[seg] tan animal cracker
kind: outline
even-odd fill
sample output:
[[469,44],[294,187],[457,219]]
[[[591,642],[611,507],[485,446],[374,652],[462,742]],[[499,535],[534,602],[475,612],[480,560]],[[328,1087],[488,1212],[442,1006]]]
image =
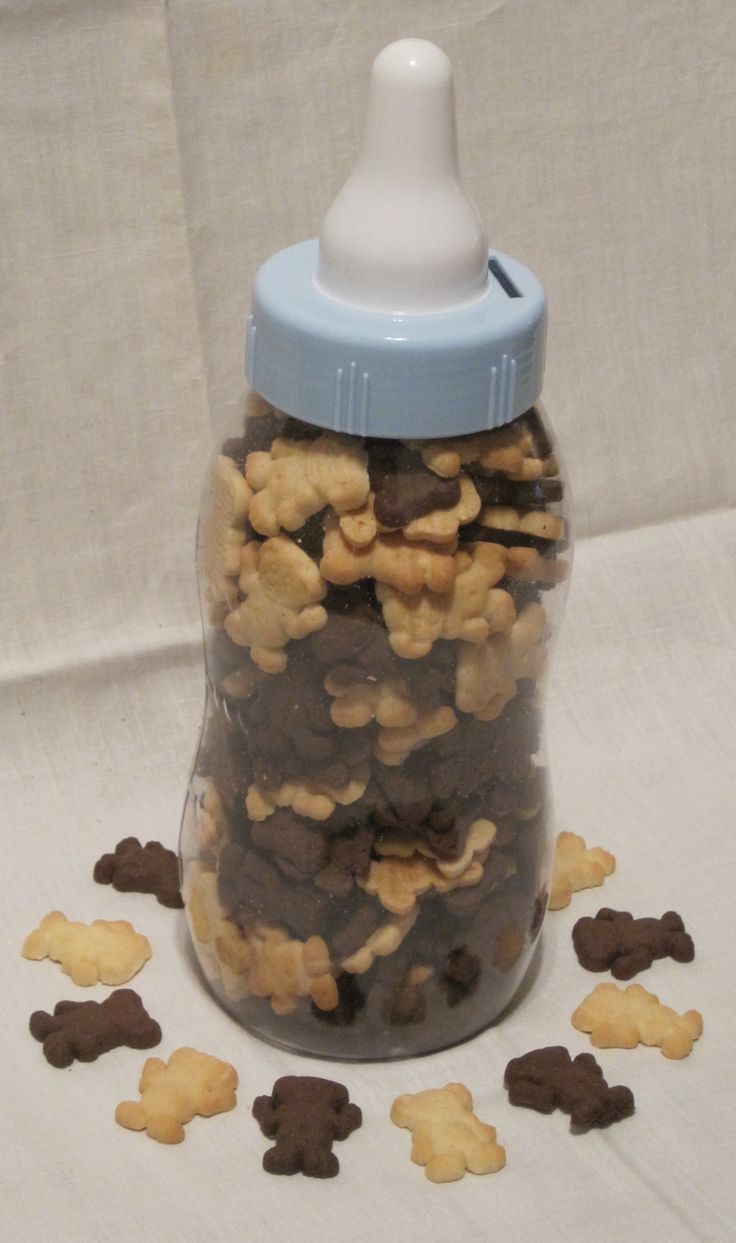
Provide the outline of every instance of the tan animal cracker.
[[128,921],[120,920],[113,921],[95,920],[89,924],[69,920],[62,912],[54,911],[45,916],[38,927],[27,936],[22,948],[22,954],[26,959],[41,960],[48,957],[60,964],[63,972],[69,976],[76,985],[89,986],[99,983],[116,986],[126,983],[138,972],[151,955],[151,947],[147,938],[137,932]]
[[286,536],[280,535],[261,543],[252,540],[241,553],[240,589],[246,598],[225,620],[225,630],[233,642],[250,648],[252,660],[266,673],[278,673],[285,669],[288,659],[284,648],[289,639],[298,639],[324,627],[327,621],[327,612],[319,602],[328,590],[314,562],[300,547]]
[[380,681],[369,680],[363,670],[342,666],[329,671],[324,680],[325,691],[335,699],[329,711],[334,723],[342,728],[361,728],[374,719],[382,726],[393,728],[414,725],[419,718],[419,710],[414,704],[408,683],[400,679],[388,679]]
[[591,1042],[596,1048],[634,1048],[640,1043],[649,1046],[658,1046],[665,1057],[678,1060],[688,1056],[703,1030],[702,1016],[698,1011],[690,1010],[681,1015],[669,1007],[660,1003],[658,997],[637,983],[621,989],[615,983],[603,983],[594,988],[572,1015],[572,1024],[576,1029],[590,1034]]
[[377,896],[384,907],[394,914],[405,915],[414,909],[417,898],[433,889],[440,893],[446,893],[458,887],[466,887],[478,884],[483,875],[483,864],[475,858],[464,871],[457,876],[449,877],[441,872],[436,861],[415,853],[406,859],[395,856],[372,860],[368,874],[365,878],[358,879],[358,884],[369,894]]
[[457,722],[456,713],[448,706],[440,706],[419,712],[417,720],[413,725],[402,727],[388,727],[379,729],[374,746],[374,756],[382,763],[389,766],[399,766],[409,754],[452,730]]
[[374,850],[382,856],[406,859],[417,853],[434,860],[437,868],[445,877],[454,878],[465,872],[474,860],[483,860],[496,836],[496,826],[487,819],[479,818],[472,823],[467,832],[462,852],[456,859],[439,859],[423,838],[402,833],[384,833],[374,841]]
[[561,832],[556,839],[553,879],[549,901],[549,910],[561,909],[569,905],[572,893],[584,889],[602,885],[606,877],[615,871],[616,861],[613,855],[599,847],[587,848],[585,841],[581,836],[568,832]]
[[371,968],[376,958],[388,956],[396,951],[415,923],[418,913],[416,906],[405,915],[391,917],[377,928],[367,939],[363,946],[341,962],[340,969],[353,974],[362,974]]
[[197,842],[201,850],[217,855],[223,840],[226,824],[226,818],[225,811],[219,791],[213,782],[208,781],[205,786],[199,799],[196,826],[196,834]]
[[202,530],[202,569],[205,577],[207,598],[211,607],[210,621],[221,623],[223,613],[237,604],[241,552],[246,542],[245,527],[249,503],[252,493],[241,471],[232,459],[224,455],[218,455],[213,463],[210,496]]
[[370,773],[367,765],[360,765],[345,784],[339,787],[316,781],[287,782],[272,790],[266,790],[257,784],[250,785],[246,798],[246,807],[252,820],[263,821],[279,807],[290,807],[298,814],[314,820],[325,820],[331,815],[337,805],[347,805],[356,801],[364,794]]
[[392,1105],[391,1119],[398,1126],[410,1129],[413,1134],[411,1160],[425,1167],[425,1176],[433,1182],[446,1182],[461,1179],[466,1171],[476,1174],[495,1173],[504,1167],[506,1159],[505,1150],[497,1143],[496,1128],[481,1122],[473,1112],[473,1098],[465,1085],[452,1083],[441,1089],[431,1089],[398,1097]]
[[477,719],[489,721],[496,719],[516,693],[516,684],[519,679],[537,677],[542,670],[544,659],[544,641],[547,619],[544,609],[537,602],[526,605],[512,626],[510,632],[493,635],[480,644],[461,643],[458,653],[456,671],[456,705],[461,711],[473,713]]
[[345,586],[369,577],[380,583],[386,583],[408,595],[417,593],[425,586],[436,592],[450,591],[455,578],[454,543],[435,545],[407,540],[401,533],[379,534],[369,546],[364,548],[353,548],[343,536],[335,516],[328,516],[325,521],[325,531],[320,569],[323,576],[328,582]]
[[493,633],[510,633],[517,615],[509,592],[494,586],[505,576],[506,550],[495,544],[478,543],[471,545],[471,551],[461,551],[455,557],[456,577],[450,591],[441,594],[425,590],[409,598],[389,585],[379,584],[375,591],[382,606],[392,648],[400,657],[416,660],[428,653],[437,639],[459,639],[472,643],[481,643]]
[[252,995],[268,998],[275,1013],[282,1015],[292,1013],[301,997],[310,997],[319,1009],[332,1010],[338,1003],[337,985],[331,971],[329,952],[323,938],[312,936],[304,942],[291,939],[285,928],[254,919],[249,926],[241,930],[226,918],[218,898],[215,873],[192,865],[188,871],[188,910],[194,936],[199,943],[209,951],[210,974],[216,981],[219,976],[226,994],[233,1000],[240,1000]]
[[562,518],[547,511],[539,510],[525,510],[507,506],[488,506],[483,508],[478,517],[479,524],[487,528],[517,532],[551,540],[558,540],[564,536],[565,530],[564,522]]
[[520,420],[507,426],[452,439],[429,442],[416,442],[426,466],[441,476],[452,477],[457,475],[462,465],[476,464],[484,473],[503,472],[513,479],[530,480],[558,473],[558,466],[553,456],[541,459],[537,456],[533,438],[527,426]]
[[253,452],[248,455],[246,466],[246,480],[255,492],[250,508],[249,517],[253,526],[261,535],[275,536],[281,527],[291,532],[301,527],[308,518],[330,504],[337,514],[358,508],[367,499],[369,488],[366,453],[352,437],[326,432],[314,440],[299,440],[275,439],[269,452]]
[[231,1065],[215,1057],[186,1047],[175,1050],[167,1062],[157,1057],[146,1059],[139,1085],[142,1100],[121,1102],[116,1108],[115,1119],[122,1127],[138,1131],[145,1130],[150,1137],[164,1144],[179,1143],[185,1139],[184,1125],[196,1115],[207,1117],[233,1109],[236,1105],[237,1073]]

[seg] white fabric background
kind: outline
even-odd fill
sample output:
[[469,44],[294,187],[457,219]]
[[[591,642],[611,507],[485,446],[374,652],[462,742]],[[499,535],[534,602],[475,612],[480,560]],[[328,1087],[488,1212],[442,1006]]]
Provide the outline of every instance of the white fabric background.
[[[3,1237],[13,1240],[269,1240],[467,1239],[726,1240],[735,1238],[732,1034],[736,1003],[732,954],[736,559],[733,415],[736,303],[736,9],[731,0],[397,0],[0,0],[2,525],[0,751],[3,797],[4,988]],[[533,986],[504,1024],[451,1053],[393,1066],[331,1067],[365,1111],[365,1125],[339,1149],[343,1172],[330,1184],[268,1178],[259,1168],[264,1142],[248,1112],[252,1098],[286,1070],[331,1073],[330,1067],[277,1053],[244,1036],[206,997],[189,957],[182,919],[144,897],[120,895],[91,882],[92,861],[126,833],[174,842],[203,699],[192,547],[199,493],[213,432],[233,423],[242,398],[242,331],[254,269],[273,250],[314,233],[356,147],[369,62],[384,43],[410,33],[435,39],[455,61],[464,173],[495,245],[529,263],[548,287],[551,317],[545,398],[567,454],[582,540],[550,694],[550,745],[560,823],[615,851],[617,875],[547,920]],[[77,918],[127,917],[150,936],[156,953],[135,984],[164,1029],[163,1057],[185,1042],[232,1060],[241,1075],[240,1107],[230,1115],[190,1125],[185,1145],[169,1150],[113,1125],[114,1103],[133,1094],[143,1055],[124,1049],[63,1073],[48,1067],[25,1029],[30,1011],[76,993],[55,966],[21,961],[21,939],[54,906]],[[701,1008],[707,1031],[689,1060],[672,1065],[651,1049],[600,1054],[609,1081],[630,1083],[639,1105],[635,1118],[604,1133],[570,1137],[565,1117],[511,1109],[499,1084],[507,1058],[542,1042],[587,1048],[568,1015],[594,981],[576,965],[568,937],[573,920],[604,902],[646,914],[680,908],[698,943],[694,965],[657,964],[643,982],[678,1009]],[[408,1160],[410,1137],[387,1121],[394,1094],[455,1079],[465,1081],[509,1152],[505,1172],[434,1188]]]

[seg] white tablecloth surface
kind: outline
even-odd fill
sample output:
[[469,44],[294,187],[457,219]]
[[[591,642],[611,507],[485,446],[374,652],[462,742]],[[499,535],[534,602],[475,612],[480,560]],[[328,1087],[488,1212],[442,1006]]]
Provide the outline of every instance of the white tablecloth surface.
[[[733,241],[735,12],[730,1],[459,0],[451,7],[420,0],[287,3],[261,0],[7,0],[0,10],[5,298],[0,311],[3,463],[0,726],[3,814],[4,1143],[0,1173],[4,1239],[69,1241],[402,1240],[727,1240],[736,1238],[733,937],[736,675],[733,415],[736,260]],[[328,1065],[279,1053],[243,1034],[207,996],[188,950],[184,919],[145,896],[118,894],[91,881],[93,861],[129,833],[174,844],[204,696],[191,542],[212,429],[233,420],[242,397],[241,346],[250,277],[268,252],[313,232],[354,151],[369,61],[386,41],[411,32],[437,40],[455,59],[466,175],[495,244],[539,270],[551,295],[547,400],[568,454],[581,532],[572,589],[549,692],[549,738],[559,824],[616,853],[616,875],[547,919],[529,987],[503,1023],[451,1052],[394,1065]],[[133,1095],[144,1055],[125,1048],[62,1072],[49,1067],[26,1029],[30,1012],[71,996],[103,998],[107,989],[77,990],[55,965],[21,960],[22,937],[52,908],[78,919],[126,917],[151,938],[155,955],[133,983],[163,1027],[162,1057],[187,1043],[233,1062],[242,1080],[235,1112],[189,1125],[185,1144],[168,1149],[113,1124],[114,1104]],[[509,1107],[501,1078],[508,1058],[545,1043],[589,1048],[568,1017],[596,980],[576,964],[569,936],[574,919],[606,903],[641,915],[679,909],[697,944],[694,964],[657,963],[641,980],[676,1009],[700,1008],[706,1032],[688,1060],[672,1064],[651,1048],[599,1054],[608,1080],[631,1085],[637,1114],[607,1131],[571,1136],[567,1119]],[[364,1112],[364,1126],[338,1148],[342,1172],[334,1182],[269,1178],[259,1164],[266,1143],[250,1115],[251,1100],[284,1072],[326,1073],[343,1080]],[[436,1187],[409,1160],[410,1137],[387,1118],[395,1094],[461,1079],[509,1153],[503,1173]]]

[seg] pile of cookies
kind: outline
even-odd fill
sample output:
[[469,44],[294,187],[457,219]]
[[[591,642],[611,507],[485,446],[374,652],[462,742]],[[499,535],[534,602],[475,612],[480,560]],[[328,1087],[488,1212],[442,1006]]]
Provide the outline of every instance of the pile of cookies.
[[[276,1081],[270,1094],[256,1097],[252,1111],[264,1134],[276,1142],[261,1158],[267,1173],[329,1178],[340,1172],[333,1142],[346,1139],[363,1121],[343,1084],[317,1077],[286,1075]],[[236,1108],[239,1077],[233,1065],[187,1046],[176,1049],[167,1060],[147,1058],[139,1083],[140,1100],[121,1101],[114,1112],[117,1124],[168,1145],[185,1139],[185,1127],[195,1116],[210,1117]],[[391,1121],[412,1131],[411,1156],[431,1181],[444,1182],[502,1170],[507,1158],[493,1128],[474,1115],[472,1094],[462,1083],[398,1096],[390,1110]],[[616,1123],[634,1113],[634,1094],[624,1085],[609,1087],[594,1056],[585,1052],[573,1058],[564,1046],[546,1046],[510,1060],[503,1075],[510,1103],[550,1114],[557,1108],[570,1115],[571,1127],[579,1132]],[[133,990],[117,988],[104,1002],[60,1000],[52,1013],[35,1011],[28,1026],[52,1067],[68,1068],[74,1060],[87,1063],[120,1046],[147,1050],[162,1041],[161,1029]],[[572,1026],[588,1034],[595,1048],[658,1046],[665,1057],[679,1061],[689,1054],[703,1030],[702,1016],[694,1009],[680,1015],[637,983],[622,990],[610,982],[596,987],[571,1016]],[[150,941],[124,920],[94,920],[90,925],[68,920],[62,912],[50,912],[25,939],[21,954],[30,960],[53,959],[77,985],[127,983],[152,955]],[[680,916],[671,910],[658,919],[602,908],[595,917],[581,917],[572,928],[572,942],[580,964],[590,971],[610,970],[616,978],[627,980],[666,956],[683,963],[692,961],[695,948]],[[248,972],[270,998],[276,1013],[292,1013],[294,995],[312,986],[325,1002],[335,982],[320,946],[295,951],[284,929],[270,952],[259,954],[249,941]],[[96,863],[93,878],[122,892],[154,893],[161,904],[175,908],[183,905],[176,885],[177,857],[160,843],[127,838]],[[573,892],[600,885],[615,868],[615,857],[574,834],[559,834],[555,852],[552,906],[567,906]],[[215,874],[204,869],[199,876],[209,893],[195,919],[218,919]],[[404,983],[404,1003],[410,1012],[425,976],[416,969]],[[231,938],[228,922],[209,928],[209,938]],[[462,951],[458,951],[456,977],[463,984]],[[229,965],[242,975],[242,961],[236,958]],[[225,964],[225,951],[220,946],[218,963]]]
[[281,415],[251,393],[243,437],[225,443],[215,461],[199,541],[209,691],[207,717],[183,831],[184,895],[195,948],[216,995],[246,1027],[279,1043],[313,1052],[360,1058],[421,1052],[458,1041],[489,1022],[506,1005],[521,978],[546,907],[546,782],[540,758],[540,681],[545,671],[550,599],[569,571],[559,467],[539,414],[533,409],[503,428],[451,440],[406,443],[328,433]]

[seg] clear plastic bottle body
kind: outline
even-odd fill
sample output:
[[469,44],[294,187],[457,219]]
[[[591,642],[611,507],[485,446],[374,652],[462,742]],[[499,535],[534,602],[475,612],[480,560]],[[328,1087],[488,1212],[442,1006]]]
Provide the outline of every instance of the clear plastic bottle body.
[[415,442],[339,436],[279,414],[251,393],[244,432],[220,446],[205,493],[198,545],[208,687],[205,720],[181,828],[183,888],[193,945],[214,995],[244,1027],[270,1042],[301,1052],[360,1061],[423,1054],[463,1040],[491,1023],[507,1007],[527,970],[544,916],[552,853],[551,817],[542,732],[542,702],[550,646],[561,612],[571,560],[569,520],[560,463],[539,407],[501,429],[446,441]]

